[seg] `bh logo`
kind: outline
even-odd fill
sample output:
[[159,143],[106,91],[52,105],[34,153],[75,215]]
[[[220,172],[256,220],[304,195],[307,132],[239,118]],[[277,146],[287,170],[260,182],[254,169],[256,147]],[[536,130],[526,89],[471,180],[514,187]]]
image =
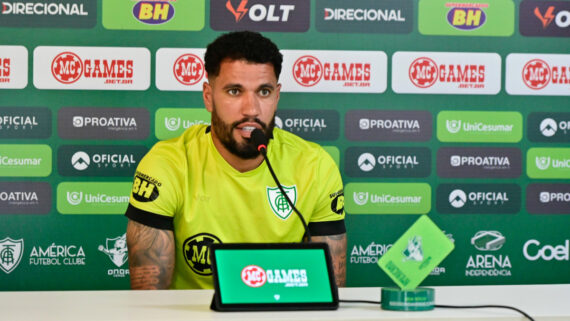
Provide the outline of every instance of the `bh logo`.
[[133,16],[138,20],[143,23],[147,24],[156,25],[165,23],[171,20],[174,16],[174,6],[167,1],[139,1],[133,8]]
[[258,266],[253,265],[249,265],[244,268],[241,273],[241,279],[247,286],[256,288],[261,286],[265,284],[267,280],[267,276],[265,270]]
[[538,90],[543,88],[547,86],[551,79],[551,72],[550,68],[548,64],[542,60],[538,59],[533,59],[525,64],[523,68],[522,74],[523,80],[526,86],[534,90]]
[[[447,16],[447,20],[450,25],[455,28],[461,30],[473,30],[479,28],[484,25],[486,21],[486,17],[485,12],[480,8],[489,6],[486,4],[473,4],[473,7],[454,7],[448,12]],[[447,5],[453,5],[452,3]]]
[[310,87],[316,85],[321,79],[323,75],[323,67],[321,63],[318,59],[314,57],[309,55],[305,55],[297,59],[293,66],[293,74],[294,78],[299,85],[306,87]]
[[173,69],[174,75],[177,81],[184,85],[190,86],[197,84],[203,78],[204,74],[204,64],[202,60],[197,56],[193,54],[184,54],[177,59],[174,64]]
[[81,59],[75,53],[69,52],[65,52],[58,55],[53,59],[51,68],[52,74],[56,80],[64,84],[71,84],[77,81],[81,76],[83,72],[83,63]]
[[436,63],[432,59],[425,57],[420,57],[412,62],[409,68],[409,77],[412,83],[416,86],[420,88],[427,88],[432,86],[436,82],[438,74],[438,69]]

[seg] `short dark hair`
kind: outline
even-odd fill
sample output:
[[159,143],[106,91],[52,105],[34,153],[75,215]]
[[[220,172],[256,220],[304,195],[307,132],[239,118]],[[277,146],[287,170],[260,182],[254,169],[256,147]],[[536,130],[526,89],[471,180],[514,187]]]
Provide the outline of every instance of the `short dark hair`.
[[263,64],[268,63],[272,64],[277,80],[281,71],[283,57],[276,45],[269,39],[256,32],[246,31],[225,33],[208,45],[205,55],[205,68],[208,76],[217,76],[220,71],[220,65],[222,61],[226,59],[235,60],[245,60],[248,62],[259,63]]

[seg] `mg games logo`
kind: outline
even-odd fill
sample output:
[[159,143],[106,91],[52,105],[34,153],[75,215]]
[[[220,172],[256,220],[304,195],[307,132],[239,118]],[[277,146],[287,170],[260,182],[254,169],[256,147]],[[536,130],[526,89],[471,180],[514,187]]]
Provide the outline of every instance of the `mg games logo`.
[[132,184],[127,182],[62,182],[57,187],[57,208],[60,213],[65,214],[124,214],[129,201],[129,196]]
[[519,23],[519,29],[521,34],[525,36],[552,37],[570,37],[570,4],[566,1],[535,1],[523,0],[520,6],[519,12],[520,16]]
[[201,233],[189,237],[184,241],[182,249],[183,253],[182,253],[186,263],[193,272],[199,275],[205,276],[212,275],[210,247],[213,244],[223,243],[217,236],[207,233]]
[[0,182],[0,215],[7,214],[17,214],[21,215],[34,214],[46,214],[50,213],[52,206],[52,192],[51,185],[46,182]]
[[201,108],[159,108],[156,113],[155,122],[155,135],[160,140],[164,140],[176,137],[182,134],[185,130],[194,125],[205,124],[209,126],[211,114],[203,107]]
[[570,55],[558,54],[508,54],[506,61],[506,90],[508,94],[515,95],[542,95],[565,96],[570,95],[570,66],[568,62]]
[[431,153],[428,148],[420,147],[350,147],[346,150],[345,157],[345,171],[349,176],[358,177],[425,177],[429,176],[431,167]]
[[203,60],[205,49],[201,49],[191,48],[187,49],[171,48],[160,48],[156,53],[156,85],[159,90],[166,91],[202,91],[202,86],[206,79],[205,66]]
[[437,136],[440,141],[445,142],[469,142],[514,143],[519,142],[522,138],[522,115],[517,112],[490,112],[468,111],[440,111],[437,116]]
[[439,149],[437,153],[437,171],[439,177],[450,178],[516,178],[520,176],[522,171],[522,157],[520,149],[516,148],[475,148],[445,147]]
[[515,214],[520,211],[521,201],[521,193],[520,186],[513,184],[440,184],[437,189],[437,208],[440,213],[453,214]]
[[340,127],[340,117],[338,111],[334,110],[313,110],[299,109],[295,110],[291,109],[281,109],[276,112],[275,121],[276,127],[293,133],[307,140],[334,140],[338,138]]
[[95,1],[85,0],[34,1],[33,0],[3,0],[0,18],[0,26],[7,27],[23,27],[27,28],[31,27],[64,28],[92,28],[96,25],[97,17],[97,5]]
[[29,265],[34,266],[86,266],[86,257],[85,252],[82,246],[72,245],[63,245],[52,243],[51,245],[45,246],[33,246],[29,258]]
[[[28,82],[28,52],[26,48],[22,46],[0,46],[0,89],[22,89],[26,87]],[[0,16],[0,25],[2,25],[3,19],[5,17]]]
[[428,213],[431,208],[431,189],[429,185],[424,183],[349,183],[345,189],[345,195],[347,195],[345,208],[347,213],[356,214],[423,214]]
[[115,140],[130,140],[145,139],[148,137],[150,129],[150,115],[148,109],[144,108],[108,108],[86,107],[79,108],[75,107],[63,107],[58,112],[58,133],[61,139],[93,139],[100,140],[104,139]]
[[97,47],[55,47],[41,46],[34,49],[34,86],[39,89],[63,89],[96,90],[147,90],[150,85],[150,52],[145,48]]
[[474,1],[421,0],[419,1],[419,16],[418,27],[421,34],[428,35],[478,36],[501,36],[506,37],[510,36],[514,33],[515,7],[512,0]]
[[565,179],[570,178],[570,149],[566,148],[530,148],[527,152],[527,175],[531,178]]
[[205,17],[205,0],[183,1],[185,0],[103,0],[102,11],[102,23],[105,29],[130,30],[165,30],[188,31],[197,31],[203,29]]
[[570,113],[566,112],[550,112],[546,113],[542,112],[529,113],[527,131],[529,140],[536,142],[568,142],[570,134]]
[[570,214],[570,184],[528,184],[526,191],[526,203],[527,211],[531,214]]
[[43,139],[51,137],[52,127],[52,114],[50,109],[43,107],[0,107],[0,137],[3,139]]
[[52,170],[52,149],[47,145],[39,145],[31,144],[21,145],[11,144],[9,145],[0,145],[0,176],[11,177],[20,177],[24,176],[31,177],[46,177],[50,175]]
[[291,50],[281,50],[284,57],[283,64],[283,73],[282,78],[283,86],[282,90],[288,92],[352,92],[381,93],[386,90],[387,82],[387,55],[381,51],[331,51],[317,50],[313,51]]
[[226,30],[243,30],[266,31],[291,32],[304,32],[309,29],[310,19],[310,2],[289,0],[227,0],[223,1],[210,1],[210,22],[212,29],[221,31]]
[[501,83],[501,59],[499,55],[494,53],[472,53],[432,52],[396,52],[392,57],[392,87],[395,92],[402,93],[447,94],[470,94],[493,95],[500,91]]
[[349,110],[346,115],[345,120],[345,132],[347,139],[355,141],[427,141],[431,139],[432,135],[432,116],[430,112],[426,111],[393,111],[371,110]]
[[480,254],[470,255],[466,264],[465,277],[510,277],[512,266],[511,261],[508,255],[499,254],[498,252],[506,241],[506,238],[498,231],[478,231],[471,239],[471,243],[478,251],[486,253],[484,254]]
[[347,2],[340,0],[317,0],[316,5],[315,18],[317,30],[321,32],[340,33],[394,33],[398,34],[411,33],[413,26],[413,5],[411,0],[389,0],[385,1],[363,0]]
[[8,237],[0,240],[0,268],[4,273],[8,274],[17,268],[21,260],[23,254],[24,248],[24,239],[19,239],[15,240]]
[[547,244],[542,244],[539,240],[531,239],[524,243],[523,250],[523,254],[525,258],[529,261],[570,261],[570,240],[566,239],[562,244],[555,245]]
[[107,275],[114,278],[123,278],[129,275],[129,268],[124,269],[123,266],[126,262],[128,258],[128,251],[126,239],[126,234],[112,238],[106,238],[105,243],[98,246],[98,250],[107,256],[112,263],[117,267],[113,268],[107,270]]
[[132,176],[138,163],[148,150],[145,146],[118,146],[114,145],[106,146],[80,146],[68,145],[66,146],[61,146],[58,151],[58,170],[61,176]]
[[[258,288],[266,284],[281,284],[286,287],[309,287],[307,272],[307,269],[265,269],[259,266],[253,265],[248,265],[242,269],[241,274],[242,282],[246,285],[253,288]],[[274,298],[278,302],[280,299],[280,295],[275,293]]]

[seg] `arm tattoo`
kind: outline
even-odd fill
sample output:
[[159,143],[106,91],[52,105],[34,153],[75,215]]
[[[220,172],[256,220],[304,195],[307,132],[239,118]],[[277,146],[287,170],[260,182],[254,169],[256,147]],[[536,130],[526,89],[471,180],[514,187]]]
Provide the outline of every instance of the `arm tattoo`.
[[346,235],[344,232],[343,234],[324,236],[313,236],[312,239],[313,242],[324,242],[328,244],[330,251],[332,259],[333,267],[335,275],[335,279],[338,287],[344,287],[346,283],[346,250],[347,244]]
[[174,239],[173,232],[169,230],[163,230],[154,228],[129,220],[127,227],[127,240],[131,286],[132,289],[166,289],[170,286],[174,265]]

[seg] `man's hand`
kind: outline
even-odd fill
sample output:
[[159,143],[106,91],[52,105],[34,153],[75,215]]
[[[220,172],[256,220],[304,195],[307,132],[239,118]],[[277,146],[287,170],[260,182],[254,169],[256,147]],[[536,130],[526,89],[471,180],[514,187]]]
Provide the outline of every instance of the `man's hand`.
[[346,235],[344,232],[343,234],[324,236],[312,236],[312,242],[323,242],[328,244],[332,258],[332,262],[334,270],[336,283],[338,287],[344,287],[346,283],[346,250],[347,244]]
[[173,232],[169,230],[163,230],[154,228],[129,220],[126,233],[128,250],[129,263],[131,286],[132,289],[167,289],[171,283],[175,259],[175,246]]

